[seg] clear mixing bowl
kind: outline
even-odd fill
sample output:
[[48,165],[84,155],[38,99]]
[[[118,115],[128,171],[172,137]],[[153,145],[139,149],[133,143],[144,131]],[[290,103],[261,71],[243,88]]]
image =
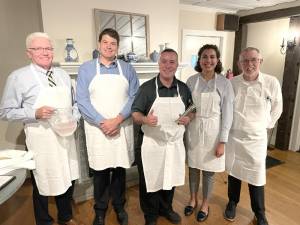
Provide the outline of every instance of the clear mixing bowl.
[[59,135],[63,137],[69,136],[73,134],[75,131],[77,127],[77,122],[72,113],[72,108],[56,108],[54,112],[49,120],[49,122],[53,130]]

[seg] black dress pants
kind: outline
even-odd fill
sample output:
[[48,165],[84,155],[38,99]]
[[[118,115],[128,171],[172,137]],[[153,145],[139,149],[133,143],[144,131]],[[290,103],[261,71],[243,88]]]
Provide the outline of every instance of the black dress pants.
[[[34,213],[36,224],[37,225],[51,225],[53,222],[53,218],[49,215],[48,208],[48,196],[44,196],[39,194],[38,188],[35,181],[33,174],[31,172],[31,177],[33,188],[33,199]],[[58,212],[57,219],[62,222],[66,222],[72,219],[72,199],[74,188],[74,181],[72,181],[72,185],[64,194],[56,196],[54,196]]]
[[116,167],[118,168],[109,168],[99,171],[93,170],[94,190],[94,195],[95,203],[94,208],[97,216],[104,216],[107,209],[110,196],[112,197],[112,204],[116,212],[119,212],[124,209],[125,200],[126,178],[126,168]]
[[[264,186],[256,186],[249,184],[248,184],[251,202],[251,206],[252,210],[257,218],[265,217],[264,190]],[[240,199],[241,184],[241,180],[229,175],[228,178],[228,195],[229,201],[234,201],[237,205]]]
[[175,189],[174,187],[170,190],[161,190],[154,192],[147,192],[144,174],[143,168],[143,164],[141,158],[141,152],[137,150],[136,155],[136,162],[138,167],[139,177],[139,190],[140,204],[141,208],[144,213],[145,220],[148,221],[152,221],[156,220],[159,215],[163,215],[167,214],[171,211],[173,210],[172,207],[172,203]]

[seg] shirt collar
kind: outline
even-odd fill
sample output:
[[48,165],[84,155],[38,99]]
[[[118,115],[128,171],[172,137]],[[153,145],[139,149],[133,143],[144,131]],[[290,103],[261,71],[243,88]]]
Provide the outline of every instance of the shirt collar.
[[243,76],[243,75],[242,73],[241,80],[242,82],[247,83],[255,83],[256,82],[262,85],[264,84],[264,80],[263,76],[261,72],[259,72],[257,79],[253,81],[249,81],[251,82],[245,80]]
[[98,61],[100,65],[100,67],[112,68],[116,68],[117,66],[117,59],[115,58],[111,63],[111,64],[107,66],[103,64],[99,61],[99,58]]
[[[160,75],[157,76],[157,81],[158,89],[167,88],[167,87],[162,84],[159,78]],[[170,87],[168,88],[172,88],[175,87],[176,88],[177,87],[177,83],[178,83],[176,78],[174,75],[174,78]]]
[[36,71],[44,74],[48,73],[46,72],[50,70],[50,71],[54,71],[53,70],[52,66],[49,70],[46,70],[45,69],[41,67],[36,64],[32,63],[33,66]]

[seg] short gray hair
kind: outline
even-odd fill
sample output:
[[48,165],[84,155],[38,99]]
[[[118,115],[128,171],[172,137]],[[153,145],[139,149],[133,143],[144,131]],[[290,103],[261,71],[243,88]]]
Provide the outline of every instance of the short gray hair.
[[256,51],[258,53],[259,57],[259,59],[262,59],[262,56],[259,49],[254,47],[247,47],[245,48],[240,52],[239,57],[239,61],[243,60],[242,59],[242,54],[246,52],[252,51]]
[[29,48],[32,41],[37,38],[45,38],[49,40],[52,46],[52,41],[48,34],[43,32],[35,32],[30,34],[26,37],[26,46],[27,50]]

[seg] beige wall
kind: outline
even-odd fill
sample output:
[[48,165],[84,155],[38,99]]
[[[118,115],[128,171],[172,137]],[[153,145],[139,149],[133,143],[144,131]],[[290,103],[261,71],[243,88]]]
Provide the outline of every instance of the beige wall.
[[[287,33],[289,26],[289,18],[268,21],[248,24],[248,32],[246,44],[248,46],[256,47],[260,50],[264,60],[260,70],[263,72],[275,76],[279,79],[280,83],[282,83],[283,73],[284,70],[285,56],[280,53],[280,44],[281,46],[283,36]],[[270,143],[274,145],[276,136],[276,129],[275,127]]]
[[[182,31],[184,29],[196,30],[205,31],[216,31],[216,20],[218,12],[208,9],[207,10],[203,9],[196,11],[189,11],[185,9],[180,10],[179,17],[179,32],[180,30],[179,37],[179,48],[181,51]],[[232,64],[234,48],[234,44],[235,32],[230,32],[226,32],[226,41],[224,44],[224,49],[222,61],[224,69],[225,70],[232,68]],[[186,79],[191,75],[192,75],[196,72],[191,68],[184,68],[182,76]]]
[[[0,0],[0,26],[1,30],[0,41],[0,98],[2,95],[3,89],[8,75],[14,70],[25,65],[29,62],[25,54],[25,39],[28,34],[35,31],[41,31],[42,29],[40,4],[39,0],[28,0],[24,1],[14,0]],[[23,127],[22,123],[10,123],[0,120],[0,149],[7,148],[23,148],[24,144],[24,135],[22,131]]]
[[256,47],[260,50],[264,59],[261,69],[261,71],[269,74],[275,76],[282,82],[283,71],[284,69],[285,55],[280,54],[280,46],[282,42],[283,35],[288,31],[289,25],[289,18],[285,18],[283,19],[273,20],[264,22],[254,23],[248,24],[247,46],[251,46]]
[[93,8],[101,9],[122,11],[149,15],[150,51],[151,53],[154,49],[159,50],[158,44],[169,42],[172,48],[177,49],[178,45],[178,31],[179,13],[178,9],[179,5],[178,0],[153,0],[149,1],[133,0],[111,0],[107,1],[91,0],[41,0],[43,19],[44,30],[54,39],[56,45],[55,54],[55,61],[63,61],[63,56],[65,44],[65,39],[70,37],[75,39],[75,46],[79,53],[80,61],[85,61],[91,59],[92,52],[96,45],[96,37],[94,25]]

